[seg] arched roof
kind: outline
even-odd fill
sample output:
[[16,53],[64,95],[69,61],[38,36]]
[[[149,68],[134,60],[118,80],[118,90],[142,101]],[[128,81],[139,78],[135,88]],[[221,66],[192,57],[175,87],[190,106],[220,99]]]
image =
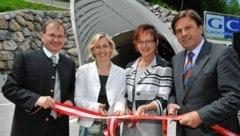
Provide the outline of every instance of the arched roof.
[[[150,11],[136,0],[71,0],[70,5],[71,19],[74,33],[75,37],[76,45],[78,49],[79,60],[80,64],[84,63],[88,59],[89,55],[87,48],[88,42],[93,35],[99,32],[105,32],[109,34],[113,38],[122,34],[123,33],[134,30],[139,24],[148,23],[153,24],[157,29],[160,35],[162,35],[165,39],[170,45],[175,53],[180,51],[182,48],[173,34],[162,21],[158,18]],[[119,39],[126,40],[130,40],[123,37]],[[123,46],[117,43],[116,42],[117,46]]]

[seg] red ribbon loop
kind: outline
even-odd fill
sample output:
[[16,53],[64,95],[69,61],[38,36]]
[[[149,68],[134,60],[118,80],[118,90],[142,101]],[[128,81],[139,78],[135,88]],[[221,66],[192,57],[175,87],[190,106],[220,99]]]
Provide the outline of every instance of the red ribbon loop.
[[[177,121],[179,120],[179,116],[137,116],[133,115],[113,116],[106,116],[96,112],[86,109],[65,104],[57,102],[55,102],[55,107],[51,109],[53,110],[60,113],[65,115],[72,116],[80,118],[85,118],[100,119],[104,119],[108,120],[108,124],[107,128],[104,132],[105,136],[116,136],[116,129],[118,125],[118,121],[121,120],[125,121],[130,120],[131,120],[131,124],[128,126],[132,127],[136,127],[135,126],[139,119],[140,120],[161,120],[165,123],[162,124],[164,125],[163,128],[165,132],[166,135],[167,133],[167,126],[166,121],[169,120],[173,120]],[[224,136],[240,136],[240,135],[232,132],[218,125],[215,125],[211,127],[213,129]]]

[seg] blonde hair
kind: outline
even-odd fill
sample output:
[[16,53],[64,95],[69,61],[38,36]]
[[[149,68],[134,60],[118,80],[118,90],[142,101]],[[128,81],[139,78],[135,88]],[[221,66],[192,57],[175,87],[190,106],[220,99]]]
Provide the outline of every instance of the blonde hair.
[[116,51],[116,46],[114,42],[110,37],[109,35],[103,32],[99,33],[98,33],[93,36],[88,45],[88,49],[90,53],[90,57],[95,60],[95,57],[92,51],[93,47],[94,48],[101,38],[105,38],[103,37],[107,38],[108,42],[109,42],[110,46],[113,50],[112,50],[110,58],[112,58],[118,54],[117,49]]

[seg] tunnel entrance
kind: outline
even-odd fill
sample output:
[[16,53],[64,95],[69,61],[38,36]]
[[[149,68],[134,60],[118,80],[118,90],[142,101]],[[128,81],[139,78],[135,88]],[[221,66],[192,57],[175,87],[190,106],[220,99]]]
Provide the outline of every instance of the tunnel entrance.
[[132,42],[133,31],[138,25],[146,23],[154,25],[159,33],[159,38],[161,42],[158,47],[158,54],[167,60],[170,61],[173,55],[183,49],[175,36],[170,30],[165,23],[164,23],[148,9],[137,1],[133,0],[72,0],[71,8],[71,17],[74,36],[76,42],[76,46],[78,51],[79,64],[81,65],[90,61],[89,58],[89,53],[86,46],[93,35],[99,32],[105,32],[112,37],[116,44],[119,55],[112,59],[113,62],[120,66],[125,68],[128,62],[136,59],[139,55],[134,49]]
[[[131,31],[127,31],[116,35],[112,37],[113,41],[115,42],[117,47],[116,47],[119,54],[112,59],[112,62],[119,66],[123,68],[125,68],[128,63],[138,58],[140,55],[134,48],[134,46],[132,42],[133,32],[134,32],[132,29]],[[159,38],[158,53],[160,56],[169,61],[171,61],[171,59],[175,54],[171,46],[165,38],[159,34]]]

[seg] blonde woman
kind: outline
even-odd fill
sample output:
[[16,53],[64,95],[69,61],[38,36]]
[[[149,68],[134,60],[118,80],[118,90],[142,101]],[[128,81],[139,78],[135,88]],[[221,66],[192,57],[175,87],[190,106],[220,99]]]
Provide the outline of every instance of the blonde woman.
[[[109,36],[105,33],[97,33],[90,41],[88,47],[91,57],[94,61],[90,63],[83,65],[79,67],[76,74],[75,93],[75,97],[74,99],[77,106],[91,110],[100,113],[104,115],[123,115],[125,112],[125,100],[124,96],[126,91],[126,79],[125,70],[116,65],[112,63],[110,59],[115,56],[117,52],[115,48],[115,44]],[[103,131],[106,127],[105,120],[87,119],[80,119],[79,123],[80,125],[80,129],[79,136],[90,136],[95,135],[100,136],[104,136]]]

